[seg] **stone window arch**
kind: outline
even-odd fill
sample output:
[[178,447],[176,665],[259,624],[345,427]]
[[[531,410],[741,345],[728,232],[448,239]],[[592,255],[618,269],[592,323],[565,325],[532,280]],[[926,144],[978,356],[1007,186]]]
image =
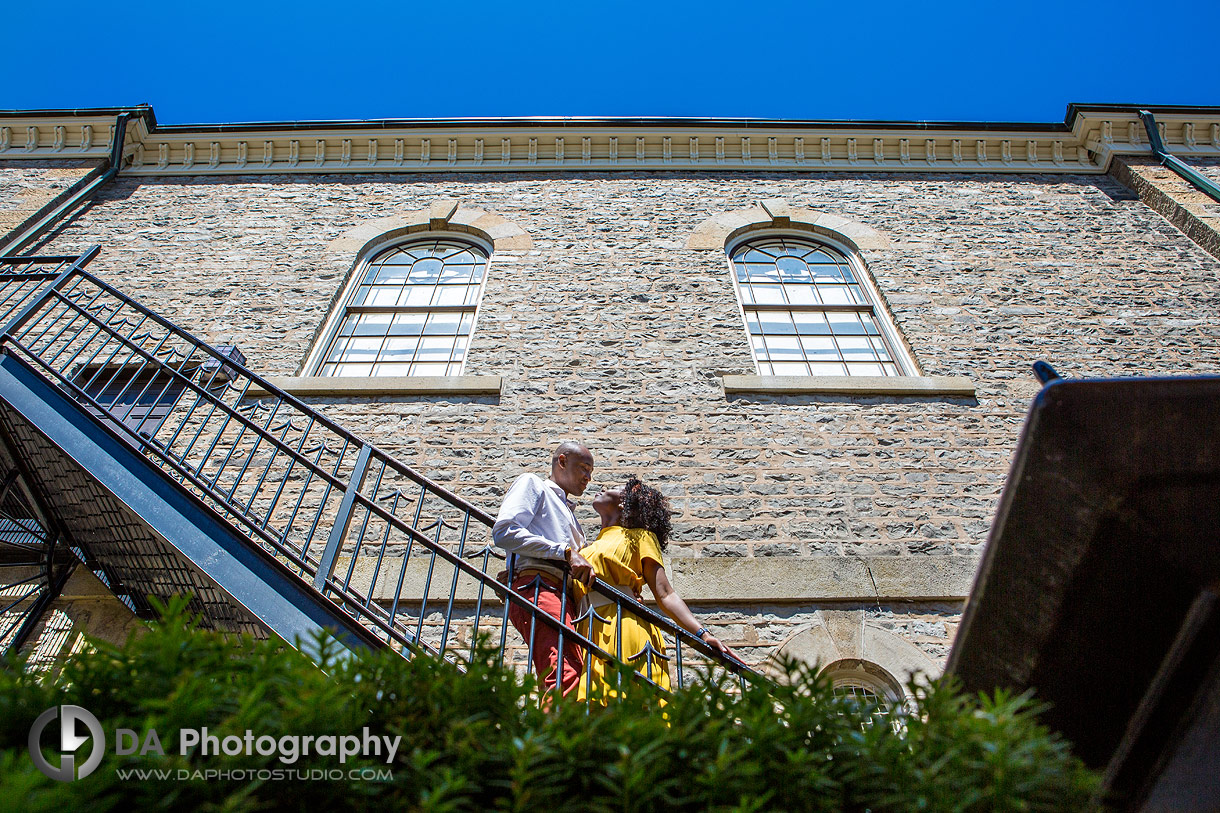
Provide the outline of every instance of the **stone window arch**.
[[775,649],[765,670],[779,677],[778,661],[783,658],[791,658],[814,666],[829,677],[838,694],[867,691],[908,707],[913,700],[909,684],[913,680],[927,680],[939,677],[944,668],[916,646],[894,633],[867,622],[861,610],[821,610],[812,624],[794,633]]
[[452,199],[438,199],[425,209],[364,222],[330,243],[324,253],[324,266],[348,265],[347,279],[334,298],[328,317],[318,331],[300,371],[306,376],[349,378],[450,378],[462,374],[493,255],[499,252],[514,254],[533,247],[524,229],[494,214],[468,207]]
[[732,275],[758,373],[764,376],[900,376],[917,374],[914,360],[907,354],[895,327],[880,304],[880,296],[860,259],[845,246],[832,243],[829,239],[789,229],[747,232],[727,246]]
[[821,672],[831,683],[833,694],[837,697],[855,700],[860,703],[874,706],[879,716],[893,710],[903,710],[906,704],[903,688],[893,675],[877,664],[870,661],[849,658],[839,660],[824,667]]
[[488,247],[468,238],[431,233],[384,246],[360,263],[344,291],[342,307],[336,309],[313,354],[313,374],[339,377],[460,376],[472,335],[491,253]]
[[[843,374],[814,374],[812,366],[804,365],[808,373],[779,374],[772,365],[767,372],[759,363],[753,339],[749,338],[756,367],[754,374],[725,373],[721,379],[727,397],[770,395],[936,397],[975,398],[973,382],[962,376],[925,374],[901,332],[882,291],[869,270],[870,263],[891,264],[891,243],[884,234],[865,224],[835,214],[791,206],[785,199],[766,199],[744,209],[718,213],[701,222],[687,239],[686,249],[697,251],[716,251],[726,258],[732,275],[731,251],[744,243],[776,234],[810,242],[844,257],[853,275],[869,296],[874,322],[880,330],[895,367],[886,375],[861,374],[867,367],[852,371],[845,368]],[[748,338],[751,334],[743,303],[742,320]],[[733,284],[740,303],[740,288],[735,280]]]

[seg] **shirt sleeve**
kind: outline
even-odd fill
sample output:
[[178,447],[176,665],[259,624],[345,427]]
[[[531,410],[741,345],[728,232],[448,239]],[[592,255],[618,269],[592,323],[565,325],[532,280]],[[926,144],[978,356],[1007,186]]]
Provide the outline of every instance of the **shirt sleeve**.
[[532,532],[528,529],[542,505],[544,484],[536,475],[524,474],[513,483],[505,497],[492,530],[492,538],[496,545],[509,552],[528,557],[546,559],[564,559],[567,544],[553,541]]
[[657,537],[650,531],[641,529],[637,537],[638,545],[638,554],[640,563],[641,573],[643,572],[643,560],[650,559],[654,561],[660,566],[664,568],[664,562]]

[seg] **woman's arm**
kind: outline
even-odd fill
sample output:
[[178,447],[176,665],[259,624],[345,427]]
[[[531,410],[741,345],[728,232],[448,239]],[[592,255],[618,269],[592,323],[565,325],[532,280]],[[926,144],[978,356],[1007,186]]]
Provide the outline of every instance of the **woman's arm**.
[[[644,579],[664,611],[678,624],[692,634],[696,634],[703,627],[671,585],[664,568],[653,559],[643,559]],[[740,657],[727,646],[706,631],[701,640],[715,650],[736,660],[741,661]]]

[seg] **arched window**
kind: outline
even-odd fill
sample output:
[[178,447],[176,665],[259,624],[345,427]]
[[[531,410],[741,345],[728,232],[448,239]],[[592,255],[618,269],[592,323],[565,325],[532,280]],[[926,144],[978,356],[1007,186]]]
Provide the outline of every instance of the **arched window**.
[[728,251],[759,375],[832,376],[898,376],[915,374],[915,367],[902,351],[894,330],[876,304],[878,298],[861,266],[835,247],[806,238],[786,234],[756,237],[736,244]]
[[871,707],[875,719],[885,718],[891,711],[905,711],[903,690],[894,678],[881,667],[871,662],[855,659],[844,659],[828,665],[821,673],[830,679],[833,694],[837,697]]
[[367,377],[460,375],[464,363],[487,270],[488,251],[472,242],[446,237],[432,237],[392,246],[377,253],[358,268],[345,294],[345,304],[335,317],[310,366],[318,375]]

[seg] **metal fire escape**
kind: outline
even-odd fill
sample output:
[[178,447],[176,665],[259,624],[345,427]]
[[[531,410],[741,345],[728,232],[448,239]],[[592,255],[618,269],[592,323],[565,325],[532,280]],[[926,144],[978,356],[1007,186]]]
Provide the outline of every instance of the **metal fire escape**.
[[[0,653],[21,648],[74,566],[82,563],[140,616],[152,614],[149,598],[188,594],[204,625],[308,646],[321,632],[350,649],[390,647],[408,657],[422,653],[462,662],[488,639],[502,660],[525,664],[533,641],[523,641],[505,620],[510,602],[530,609],[539,623],[561,626],[492,576],[502,566],[486,532],[494,518],[345,430],[247,369],[235,349],[210,347],[84,270],[99,250],[96,246],[78,257],[0,257],[0,637]],[[592,611],[564,633],[562,646],[577,646],[591,657],[626,661],[646,677],[668,668],[680,687],[698,664],[744,674],[752,671],[717,654],[662,615],[600,582],[594,589],[665,631],[668,652],[606,653],[590,642],[592,624],[603,622]]]

